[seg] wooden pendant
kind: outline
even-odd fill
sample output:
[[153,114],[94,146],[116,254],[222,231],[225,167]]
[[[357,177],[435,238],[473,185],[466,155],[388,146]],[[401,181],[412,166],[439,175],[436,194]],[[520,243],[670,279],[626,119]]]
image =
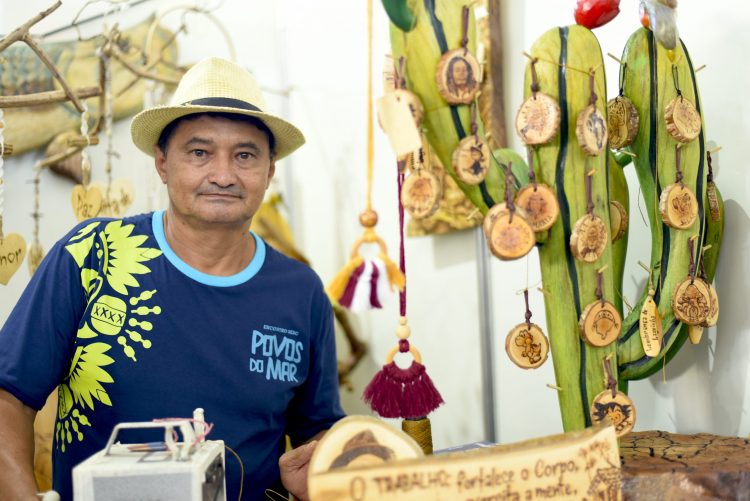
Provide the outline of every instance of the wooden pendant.
[[710,311],[705,321],[701,325],[704,327],[711,327],[716,325],[718,321],[719,315],[719,300],[718,295],[715,288],[711,283],[705,282],[708,287],[710,304],[709,302]]
[[624,236],[627,230],[629,222],[629,218],[626,208],[619,202],[614,200],[610,202],[610,217],[612,240],[613,243]]
[[587,214],[578,219],[573,228],[570,239],[570,246],[573,256],[577,259],[585,262],[592,263],[596,261],[603,255],[608,243],[608,232],[606,224],[598,216],[591,214]]
[[527,185],[518,192],[516,196],[515,204],[525,210],[527,215],[527,220],[535,232],[545,231],[552,227],[558,218],[560,211],[556,195],[550,187],[545,184],[538,183],[535,185]]
[[672,296],[671,305],[676,318],[687,325],[699,325],[706,321],[711,311],[711,299],[708,286],[702,279],[689,277],[676,285]]
[[103,204],[103,197],[100,189],[94,186],[85,187],[82,185],[76,185],[73,189],[71,199],[73,209],[76,217],[79,222],[95,217],[100,214]]
[[105,186],[101,192],[105,194],[103,204],[102,215],[119,218],[123,216],[132,203],[134,198],[134,192],[132,183],[127,179],[122,178],[113,181],[107,190]]
[[30,274],[33,275],[38,268],[42,261],[44,257],[44,250],[40,243],[34,241],[29,247],[28,251],[27,264]]
[[490,162],[490,151],[485,141],[475,135],[471,135],[461,140],[453,154],[452,161],[454,170],[458,179],[467,184],[472,185],[476,185],[482,182],[486,177],[489,170]]
[[661,348],[663,333],[662,320],[656,303],[653,298],[655,291],[651,288],[640,312],[639,329],[641,339],[645,354],[650,357],[656,357],[659,353]]
[[638,131],[639,125],[639,116],[637,110],[629,98],[622,96],[618,96],[613,99],[609,100],[607,104],[608,116],[608,126],[609,148],[618,149],[628,146],[633,143]]
[[26,255],[27,247],[24,239],[19,233],[9,233],[0,238],[0,284],[7,285],[12,277],[19,268]]
[[539,367],[546,361],[549,350],[549,343],[547,337],[539,326],[535,324],[520,323],[516,326],[508,333],[505,343],[505,349],[511,361],[519,367],[523,369],[534,369]]
[[399,88],[393,91],[397,101],[405,100],[414,119],[415,124],[418,128],[420,126],[424,117],[424,109],[418,96],[414,93],[406,89]]
[[415,219],[422,219],[430,216],[438,210],[442,193],[442,187],[440,181],[436,175],[429,171],[421,170],[409,175],[403,183],[401,191],[401,201],[406,211]]
[[490,239],[492,226],[495,221],[499,215],[503,213],[508,211],[507,206],[504,201],[491,207],[485,215],[483,221],[483,229],[485,236],[488,240]]
[[605,119],[594,104],[586,107],[578,116],[576,124],[576,134],[579,144],[586,153],[591,156],[599,155],[607,146],[608,133]]
[[681,229],[686,229],[692,226],[697,217],[698,211],[697,200],[692,190],[684,184],[673,184],[666,187],[662,192],[659,205],[663,222],[672,228]]
[[561,113],[558,102],[549,95],[538,92],[525,100],[517,112],[515,124],[517,133],[525,144],[530,145],[534,145],[545,144],[555,137],[560,127]]
[[489,245],[490,249],[495,256],[502,260],[510,260],[517,259],[524,256],[529,253],[536,243],[534,231],[527,221],[523,209],[517,207],[511,219],[510,211],[501,212],[492,224],[490,231]]
[[701,129],[701,118],[692,102],[682,96],[678,96],[671,101],[665,109],[665,117],[668,133],[676,140],[683,143],[689,142],[698,137]]
[[439,93],[448,103],[454,105],[471,103],[479,90],[482,77],[481,66],[475,57],[466,49],[458,48],[447,52],[443,55],[437,67],[436,74],[436,82]]
[[704,331],[704,327],[699,325],[688,325],[688,337],[691,343],[691,344],[695,345],[699,344],[702,338]]
[[719,221],[721,217],[719,204],[716,189],[715,183],[710,180],[707,184],[707,196],[710,214],[712,221]]
[[620,314],[613,304],[607,301],[596,300],[585,307],[581,315],[579,322],[579,328],[583,339],[591,345],[597,347],[601,347],[609,345],[619,337],[622,326],[622,320]]
[[610,423],[614,426],[617,437],[621,437],[633,430],[636,419],[636,409],[631,399],[625,394],[616,390],[614,398],[612,395],[612,390],[607,389],[596,396],[592,403],[590,412],[592,420],[592,424],[606,423]]

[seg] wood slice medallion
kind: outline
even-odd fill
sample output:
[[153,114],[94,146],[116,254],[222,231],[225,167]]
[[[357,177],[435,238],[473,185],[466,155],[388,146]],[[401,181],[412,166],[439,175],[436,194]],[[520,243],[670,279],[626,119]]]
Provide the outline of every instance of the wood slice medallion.
[[579,144],[586,153],[591,156],[599,155],[607,147],[608,131],[605,119],[595,105],[591,104],[579,113],[576,124],[576,134]]
[[678,96],[669,103],[665,109],[665,118],[668,133],[676,140],[683,143],[689,142],[698,137],[701,129],[701,117],[692,102],[682,96]]
[[672,228],[681,229],[686,229],[692,226],[697,217],[698,211],[697,200],[692,190],[688,187],[682,184],[673,184],[666,187],[662,192],[659,205],[663,222]]
[[84,187],[83,185],[75,185],[71,194],[71,201],[76,219],[80,222],[90,218],[96,217],[101,211],[104,200],[101,190],[95,186]]
[[475,57],[467,49],[459,48],[447,52],[442,56],[436,70],[436,82],[439,93],[448,103],[454,105],[471,103],[479,91],[482,78],[481,66]]
[[640,311],[639,328],[640,335],[645,354],[650,357],[654,357],[658,356],[662,345],[663,333],[662,319],[656,303],[653,298],[654,290],[651,289]]
[[603,255],[608,243],[608,233],[607,226],[602,219],[595,215],[591,214],[586,214],[577,220],[573,228],[570,239],[570,246],[572,254],[575,258],[584,262],[592,263],[596,261]]
[[430,216],[438,210],[442,193],[442,187],[439,178],[430,171],[420,170],[409,175],[403,183],[401,191],[401,201],[405,209],[414,219],[422,219]]
[[492,224],[488,243],[491,251],[495,256],[502,260],[510,260],[517,259],[524,256],[529,253],[536,243],[535,234],[533,229],[526,220],[525,213],[522,208],[516,208],[511,218],[511,211],[501,212]]
[[504,212],[509,211],[505,202],[501,202],[491,207],[485,215],[483,221],[483,229],[485,236],[488,240],[490,239],[492,226],[498,216]]
[[505,349],[511,361],[519,367],[523,369],[534,369],[539,367],[546,361],[549,351],[549,343],[547,337],[539,326],[535,324],[522,323],[515,326],[506,336]]
[[351,468],[372,466],[395,460],[421,458],[425,454],[416,442],[405,433],[376,418],[369,416],[348,416],[337,422],[324,436],[317,445],[310,461],[309,474],[312,475],[342,468]]
[[617,436],[621,437],[633,430],[636,419],[636,409],[631,399],[624,392],[616,391],[614,397],[611,390],[607,389],[599,394],[593,399],[590,411],[592,424],[606,423],[611,422],[614,427]]
[[534,145],[545,144],[554,138],[558,131],[560,126],[561,114],[559,103],[549,95],[538,92],[524,100],[517,113],[515,124],[517,133],[525,144],[530,145]]
[[700,325],[688,325],[688,337],[692,345],[696,345],[700,343],[702,336],[704,332],[704,327]]
[[7,285],[12,277],[18,270],[26,255],[27,247],[24,239],[19,233],[9,233],[0,238],[0,284]]
[[711,283],[705,282],[708,287],[710,303],[710,310],[708,315],[705,321],[701,325],[704,327],[711,327],[716,325],[718,321],[719,315],[719,300],[717,292],[715,288]]
[[711,182],[707,182],[707,197],[710,214],[712,221],[719,221],[721,218],[720,208],[715,183]]
[[676,318],[687,325],[699,325],[707,320],[711,311],[711,297],[708,284],[701,279],[688,277],[688,278],[677,284],[674,289],[671,302],[672,308]]
[[490,152],[486,142],[474,134],[461,140],[453,154],[452,159],[453,168],[459,180],[470,185],[478,185],[485,179],[489,170],[490,162]]
[[45,255],[44,250],[40,243],[36,242],[33,242],[28,249],[27,265],[29,270],[30,275],[33,275],[38,268],[42,261]]
[[612,200],[610,203],[610,217],[612,241],[613,243],[624,236],[627,230],[629,222],[629,216],[627,211],[623,205],[618,201]]
[[619,337],[622,326],[622,320],[620,314],[613,304],[607,301],[596,300],[585,307],[581,315],[579,322],[579,327],[582,338],[591,345],[597,347],[601,347],[609,345]]
[[639,116],[637,110],[630,99],[624,96],[617,96],[607,102],[609,148],[618,149],[628,146],[633,143],[638,131],[639,125]]
[[546,231],[553,226],[559,216],[560,210],[556,195],[550,187],[545,184],[538,183],[535,185],[528,185],[521,189],[516,195],[515,204],[525,210],[527,215],[527,221],[536,232]]

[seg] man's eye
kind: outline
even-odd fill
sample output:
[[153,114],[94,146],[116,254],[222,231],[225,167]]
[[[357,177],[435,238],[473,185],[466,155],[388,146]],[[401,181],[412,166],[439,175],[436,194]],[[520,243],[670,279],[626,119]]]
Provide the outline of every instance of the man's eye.
[[247,160],[255,157],[254,156],[252,153],[248,152],[242,152],[238,154],[238,157],[242,160]]
[[196,156],[197,157],[203,157],[206,155],[206,151],[201,149],[196,149],[191,151],[192,155]]

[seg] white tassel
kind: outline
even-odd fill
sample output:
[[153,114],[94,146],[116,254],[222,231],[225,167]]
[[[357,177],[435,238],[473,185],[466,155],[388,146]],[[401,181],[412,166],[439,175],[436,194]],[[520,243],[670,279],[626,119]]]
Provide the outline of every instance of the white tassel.
[[391,288],[388,279],[387,269],[384,261],[379,258],[374,258],[373,260],[374,266],[376,266],[379,272],[376,287],[377,300],[381,307],[385,307],[385,304],[392,295]]
[[354,312],[361,312],[370,309],[370,299],[371,281],[373,270],[373,262],[369,260],[365,260],[365,267],[357,282],[350,307],[349,309]]

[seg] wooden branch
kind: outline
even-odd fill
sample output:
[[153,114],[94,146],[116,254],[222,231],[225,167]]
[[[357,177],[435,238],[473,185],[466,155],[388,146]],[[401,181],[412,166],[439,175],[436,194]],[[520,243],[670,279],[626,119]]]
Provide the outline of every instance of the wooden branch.
[[62,0],[57,0],[53,5],[46,10],[41,12],[23,24],[1,40],[0,41],[0,53],[9,46],[17,41],[22,40],[27,35],[30,28],[62,5]]
[[44,158],[38,165],[40,169],[49,167],[71,157],[82,150],[82,147],[72,146],[65,150],[49,157]]
[[[57,90],[28,94],[8,96],[0,96],[0,108],[6,109],[40,105],[51,104],[67,101],[69,100],[64,90]],[[79,98],[84,99],[101,95],[102,91],[99,87],[83,87],[74,90],[75,95]]]
[[89,146],[94,146],[99,144],[99,140],[98,136],[94,135],[89,135],[88,138],[84,136],[78,136],[67,139],[67,146],[71,146],[83,148]]
[[[161,49],[157,58],[147,64],[144,68],[147,71],[151,70],[160,63],[164,62],[163,57],[165,51],[171,44],[175,42],[179,32],[186,31],[183,23],[178,30],[174,32]],[[115,97],[119,97],[129,90],[140,80],[140,76],[136,75],[131,81],[118,91]]]
[[114,57],[130,71],[135,74],[141,77],[161,82],[166,84],[175,85],[179,84],[179,79],[164,77],[141,68],[128,61],[120,49],[112,45],[111,54]]
[[34,41],[27,32],[21,39],[35,52],[38,57],[47,67],[52,73],[55,78],[60,84],[69,100],[72,101],[79,113],[83,113],[85,109],[82,103],[74,93],[42,48]]
[[488,66],[492,82],[492,126],[491,135],[497,147],[502,148],[507,147],[507,130],[505,120],[505,108],[503,84],[503,66],[504,62],[502,33],[501,0],[489,0],[488,5],[488,15],[490,46]]

